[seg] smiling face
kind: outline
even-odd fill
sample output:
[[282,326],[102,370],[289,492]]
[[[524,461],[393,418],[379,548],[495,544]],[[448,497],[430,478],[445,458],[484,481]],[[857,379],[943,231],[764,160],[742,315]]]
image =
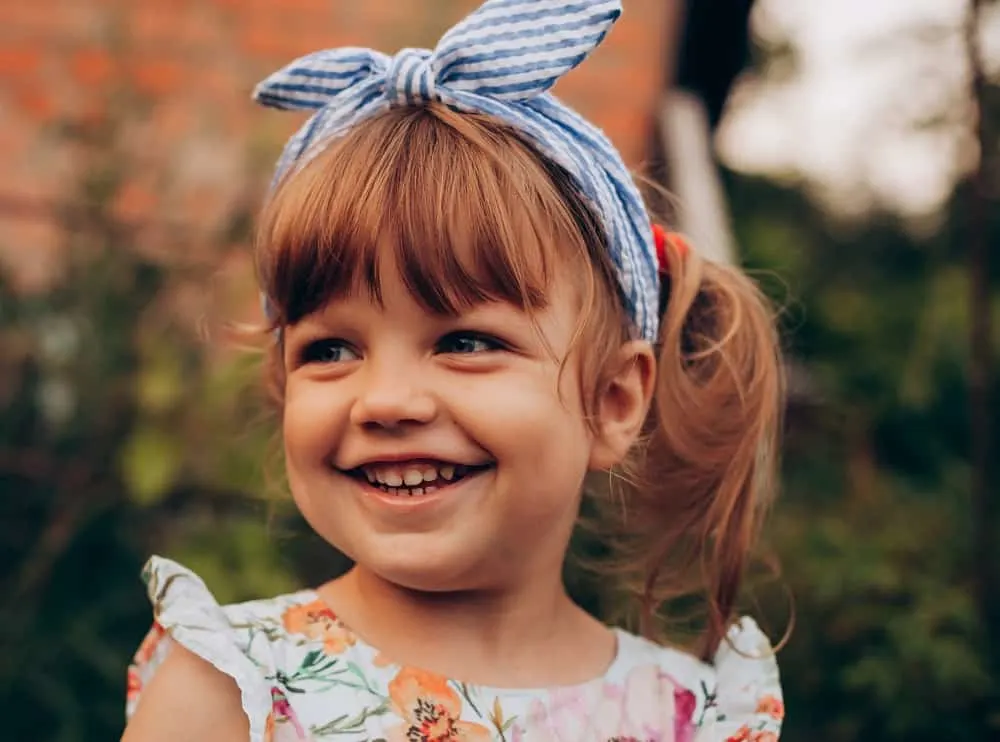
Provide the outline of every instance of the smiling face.
[[[257,247],[259,275],[283,338],[271,369],[283,412],[288,479],[297,504],[315,531],[363,567],[400,586],[432,591],[494,587],[529,573],[558,578],[587,468],[606,468],[620,460],[637,434],[648,405],[652,360],[647,348],[638,353],[647,363],[622,362],[630,328],[617,298],[614,273],[594,217],[571,192],[567,179],[541,160],[513,134],[487,119],[429,107],[391,110],[353,129],[279,188],[261,218]],[[614,361],[633,376],[629,392],[607,372]]]
[[288,475],[295,501],[312,527],[325,539],[371,571],[396,584],[420,590],[477,589],[531,569],[558,567],[576,516],[582,481],[590,461],[592,436],[583,418],[577,377],[571,366],[561,375],[562,360],[569,350],[579,307],[571,287],[555,283],[548,306],[532,315],[505,302],[485,303],[453,317],[430,314],[413,299],[395,271],[385,271],[382,305],[362,296],[339,299],[287,329],[284,434]]

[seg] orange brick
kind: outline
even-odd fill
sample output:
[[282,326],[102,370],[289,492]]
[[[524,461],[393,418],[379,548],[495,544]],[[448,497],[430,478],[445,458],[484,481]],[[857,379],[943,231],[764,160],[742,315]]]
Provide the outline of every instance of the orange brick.
[[11,0],[3,4],[3,31],[13,37],[42,41],[95,40],[106,26],[107,18],[118,11],[103,6],[96,0],[27,0],[20,2]]
[[253,19],[242,28],[239,34],[240,48],[249,55],[259,59],[267,59],[291,57],[295,54],[290,49],[289,41],[282,32],[270,24]]
[[210,65],[199,72],[197,81],[196,92],[216,100],[221,104],[221,100],[231,95],[233,91],[241,87],[241,83],[232,71],[220,65]]
[[117,0],[36,0],[37,4],[47,7],[49,13],[53,16],[57,16],[68,33],[64,39],[92,42],[105,38],[109,23],[121,16],[121,3]]
[[150,135],[153,139],[157,148],[173,148],[184,138],[191,135],[195,128],[194,121],[197,110],[185,100],[171,98],[162,105],[156,107],[150,122]]
[[106,49],[98,48],[81,49],[73,54],[70,61],[71,76],[75,82],[84,87],[98,87],[107,83],[113,74],[116,66],[116,62]]
[[[195,136],[222,136],[248,151],[248,169],[265,181],[281,143],[305,117],[259,110],[246,97],[258,78],[305,52],[351,44],[367,45],[390,52],[401,46],[432,44],[446,28],[482,1],[470,0],[426,3],[397,0],[29,0],[13,0],[3,10],[7,41],[0,43],[0,88],[12,114],[0,129],[0,182],[22,183],[18,168],[31,166],[50,182],[61,183],[56,165],[31,153],[39,147],[38,120],[65,108],[69,114],[100,119],[110,115],[106,96],[95,90],[125,72],[140,91],[159,99],[142,126],[131,128],[129,141],[151,166],[162,172]],[[631,166],[644,161],[648,130],[663,76],[669,0],[625,0],[626,13],[601,49],[557,87],[557,93],[607,132]],[[152,219],[169,204],[190,206],[196,222],[208,224],[220,205],[192,186],[179,183],[170,195],[157,190],[152,179],[143,176],[122,190],[114,207],[131,219]],[[124,13],[135,57],[127,63],[92,43],[110,20]],[[10,78],[49,74],[50,39],[71,50],[55,64],[64,64],[68,74],[53,76],[53,84],[40,93]],[[76,47],[73,40],[89,39]]]
[[0,262],[4,267],[13,291],[20,294],[40,293],[48,289],[58,277],[65,265],[61,247],[65,236],[55,219],[29,219],[0,221]]
[[615,26],[608,36],[600,51],[604,51],[610,48],[623,48],[655,53],[657,62],[661,55],[656,53],[662,43],[666,30],[657,24],[643,22],[641,18],[634,18],[628,21],[623,20]]
[[233,14],[244,9],[244,0],[211,0],[212,3],[221,10],[228,14]]
[[15,46],[0,47],[0,77],[29,75],[37,73],[41,63],[41,53],[37,45],[19,45]]
[[76,127],[84,131],[98,131],[106,127],[112,115],[109,98],[105,96],[91,95],[83,98],[79,105],[74,108],[73,119]]
[[44,31],[61,28],[68,31],[68,25],[43,2],[10,2],[5,4],[3,13],[4,27],[20,35],[35,35],[40,31]]
[[126,222],[136,222],[147,218],[155,211],[157,203],[156,196],[148,186],[136,181],[129,181],[124,184],[116,195],[112,210],[116,217]]
[[[19,157],[23,156],[37,136],[37,128],[25,117],[20,115],[6,116],[3,124],[0,128],[0,161],[4,168],[3,172],[5,176],[12,175],[11,162]],[[8,183],[12,182],[12,178],[0,177],[0,182]]]
[[180,21],[182,32],[182,38],[185,44],[202,48],[211,48],[213,53],[218,54],[225,48],[222,44],[227,35],[228,29],[230,25],[222,15],[214,8],[208,5],[200,3],[185,11]]
[[[281,4],[282,11],[291,14],[300,15],[314,15],[318,17],[330,17],[332,3],[327,0],[283,0]],[[369,0],[369,4],[381,4],[379,3],[373,3]]]
[[170,44],[179,42],[177,30],[179,26],[178,20],[181,13],[176,9],[172,12],[157,4],[146,1],[134,3],[130,9],[130,16],[128,20],[128,32],[130,40],[140,48],[144,48],[148,45]]
[[427,13],[421,10],[419,4],[415,3],[385,2],[368,2],[358,4],[359,17],[358,22],[363,27],[377,27],[398,24],[409,20],[414,25],[418,22],[423,20]]
[[206,46],[219,40],[228,24],[210,8],[200,5],[176,6],[148,0],[142,0],[131,6],[128,22],[129,40],[139,49],[148,50],[151,46],[159,50],[169,49],[181,54],[192,47]]
[[592,116],[591,120],[603,131],[619,150],[624,161],[631,167],[636,165],[645,158],[645,148],[648,138],[650,122],[649,116],[643,110],[605,110]]
[[46,90],[37,85],[23,85],[17,90],[15,97],[18,107],[37,123],[49,120],[53,115],[55,108],[52,98]]
[[132,81],[139,92],[152,96],[163,96],[173,93],[180,87],[184,77],[184,70],[179,62],[171,58],[163,57],[156,59],[146,59],[130,64]]

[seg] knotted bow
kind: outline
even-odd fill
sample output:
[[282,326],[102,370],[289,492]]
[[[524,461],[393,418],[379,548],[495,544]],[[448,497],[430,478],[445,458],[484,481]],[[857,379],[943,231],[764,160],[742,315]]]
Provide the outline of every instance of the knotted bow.
[[547,92],[561,76],[578,65],[601,42],[621,13],[621,0],[490,0],[446,33],[434,49],[404,49],[392,57],[370,49],[346,48],[319,51],[300,58],[262,81],[253,93],[259,103],[281,109],[317,111],[287,143],[277,167],[275,182],[327,142],[387,107],[438,101],[454,110],[487,114],[519,130],[544,155],[566,170],[603,224],[621,286],[623,300],[641,337],[654,342],[657,336],[659,289],[656,255],[649,218],[640,195],[620,156],[604,134]]

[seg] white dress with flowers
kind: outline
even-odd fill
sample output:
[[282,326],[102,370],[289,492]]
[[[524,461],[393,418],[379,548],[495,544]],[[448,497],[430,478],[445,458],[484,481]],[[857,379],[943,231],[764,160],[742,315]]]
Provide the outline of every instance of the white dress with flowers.
[[581,685],[537,690],[509,690],[463,684],[422,670],[391,664],[343,625],[313,590],[262,600],[221,607],[196,575],[170,560],[153,557],[143,573],[154,608],[155,622],[129,670],[128,715],[133,712],[144,687],[176,641],[237,681],[250,726],[250,742],[313,742],[318,740],[436,742],[455,740],[514,742],[776,742],[783,713],[777,667],[769,643],[752,620],[745,618],[730,631],[730,643],[723,642],[711,667],[680,651],[662,647],[620,630],[617,656],[604,676]]

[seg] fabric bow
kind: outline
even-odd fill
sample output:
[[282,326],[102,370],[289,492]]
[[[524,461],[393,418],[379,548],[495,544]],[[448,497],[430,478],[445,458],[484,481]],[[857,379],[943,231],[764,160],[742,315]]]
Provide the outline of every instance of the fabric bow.
[[659,276],[650,222],[640,194],[620,156],[603,133],[548,93],[557,80],[584,60],[601,42],[621,13],[621,0],[490,0],[447,32],[433,50],[405,48],[392,57],[367,48],[344,48],[320,51],[301,57],[262,81],[254,90],[254,98],[264,105],[287,110],[315,110],[314,114],[288,142],[276,168],[275,183],[333,138],[387,107],[438,101],[456,110],[490,115],[519,130],[544,155],[566,170],[603,224],[621,286],[623,300],[641,337],[655,342],[658,328]]

